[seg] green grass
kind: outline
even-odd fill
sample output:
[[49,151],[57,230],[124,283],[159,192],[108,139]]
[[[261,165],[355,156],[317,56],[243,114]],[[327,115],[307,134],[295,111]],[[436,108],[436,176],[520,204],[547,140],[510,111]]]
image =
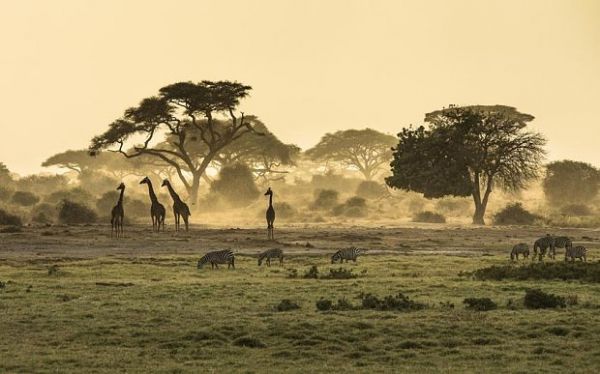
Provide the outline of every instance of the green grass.
[[[257,268],[255,258],[238,256],[235,270],[196,270],[197,256],[178,256],[101,257],[87,260],[39,261],[33,256],[0,263],[0,280],[6,284],[0,291],[0,372],[200,372],[241,372],[245,373],[280,372],[362,372],[379,373],[402,372],[594,372],[600,364],[600,317],[598,301],[600,285],[555,280],[481,281],[457,275],[483,267],[506,264],[506,255],[464,257],[440,255],[413,256],[407,255],[364,256],[355,264],[342,265],[361,277],[339,280],[288,278],[288,269],[296,269],[301,275],[315,263],[322,275],[341,266],[328,264],[329,257],[287,257],[284,267]],[[322,297],[335,301],[345,298],[354,305],[361,305],[360,293],[385,297],[403,293],[416,302],[426,304],[424,309],[405,311],[383,311],[364,309],[320,312],[315,303]],[[537,288],[560,295],[577,295],[578,304],[555,310],[527,310],[521,303],[527,288]],[[485,312],[468,311],[462,301],[470,297],[488,297],[498,304],[498,309]],[[285,299],[297,304],[299,309],[278,312],[277,306]],[[49,273],[49,267],[56,264],[58,268]]]

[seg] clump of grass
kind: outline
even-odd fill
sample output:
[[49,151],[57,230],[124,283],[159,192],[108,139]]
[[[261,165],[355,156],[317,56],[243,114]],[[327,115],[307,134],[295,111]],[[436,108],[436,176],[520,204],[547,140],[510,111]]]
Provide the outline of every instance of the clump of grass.
[[263,343],[263,342],[256,338],[250,337],[241,337],[233,341],[233,345],[241,347],[256,348],[266,348],[266,344]]
[[316,306],[319,311],[326,311],[330,310],[341,311],[353,310],[358,309],[350,302],[344,298],[339,299],[335,305],[330,299],[321,298],[316,302]]
[[389,295],[381,299],[369,293],[358,295],[362,302],[362,307],[365,309],[370,309],[386,311],[391,310],[401,311],[420,310],[425,308],[425,304],[418,303],[412,300],[407,296],[401,293],[394,295]]
[[0,281],[0,289],[4,289],[6,286],[6,282]]
[[49,266],[47,270],[48,270],[48,275],[51,276],[56,276],[60,274],[61,272],[58,266],[59,265],[52,265],[50,266]]
[[488,311],[492,310],[497,309],[497,304],[489,298],[464,298],[463,302],[466,306],[467,309],[478,311]]
[[327,311],[332,309],[332,305],[333,305],[332,301],[328,299],[321,298],[316,302],[316,306],[319,311]]
[[415,214],[412,219],[413,222],[430,223],[446,223],[446,218],[441,214],[429,211],[422,211]]
[[300,306],[296,303],[288,299],[283,299],[275,308],[278,312],[282,312],[300,309]]
[[554,327],[549,327],[546,331],[554,335],[559,336],[564,336],[568,335],[570,331],[569,329],[562,326],[552,326]]
[[318,274],[319,274],[317,266],[313,265],[303,276],[304,279],[318,279]]
[[593,283],[600,283],[600,262],[575,263],[555,262],[549,263],[535,263],[523,266],[501,265],[495,265],[477,270],[472,273],[463,273],[458,275],[470,275],[479,280],[502,280],[506,279],[523,280],[536,280],[543,279],[550,280],[554,279],[567,280],[578,280]]
[[533,309],[541,309],[562,307],[566,306],[565,298],[563,297],[541,291],[540,289],[530,289],[526,291],[524,300],[524,304],[526,308]]
[[321,275],[321,279],[351,279],[359,277],[358,276],[358,275],[353,273],[351,269],[346,269],[341,267],[337,269],[330,269],[330,270],[329,274],[322,276]]
[[298,277],[298,273],[297,269],[293,268],[289,269],[287,269],[287,278],[289,278],[294,279]]

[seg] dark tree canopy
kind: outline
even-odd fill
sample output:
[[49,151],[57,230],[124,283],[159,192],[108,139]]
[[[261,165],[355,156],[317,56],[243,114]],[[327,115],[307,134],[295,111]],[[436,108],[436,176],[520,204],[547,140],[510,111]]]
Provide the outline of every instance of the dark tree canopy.
[[404,129],[398,134],[399,142],[394,151],[394,159],[391,164],[393,175],[385,179],[389,186],[423,193],[427,197],[440,197],[448,195],[461,196],[472,196],[475,204],[474,223],[484,224],[484,216],[490,194],[495,186],[510,190],[522,189],[528,181],[538,176],[540,163],[544,155],[543,145],[547,142],[540,134],[526,131],[527,123],[535,119],[531,115],[518,112],[515,108],[501,105],[483,106],[451,107],[426,114],[425,121],[429,124],[428,128],[423,127]]
[[543,183],[543,188],[548,202],[553,205],[576,204],[584,204],[588,203],[598,195],[600,184],[600,171],[588,163],[568,160],[563,160],[550,163],[546,166],[546,174]]
[[314,161],[334,161],[342,163],[344,166],[358,169],[364,176],[366,180],[370,180],[380,171],[382,166],[388,163],[392,157],[391,147],[397,143],[396,138],[390,135],[385,134],[372,129],[367,128],[362,130],[344,130],[326,134],[316,146],[306,151],[307,156]]
[[[236,82],[222,81],[215,82],[203,81],[198,83],[186,82],[177,83],[161,88],[158,95],[142,100],[138,106],[127,109],[122,117],[113,122],[105,133],[92,139],[90,151],[94,154],[103,149],[119,152],[127,158],[150,156],[172,166],[190,196],[192,201],[196,202],[200,180],[215,157],[222,149],[245,134],[254,130],[250,122],[246,121],[243,111],[239,119],[235,112],[240,100],[248,96],[251,87]],[[193,142],[201,142],[204,152],[192,153],[189,146]],[[136,137],[143,137],[143,142],[127,148],[125,143]],[[227,116],[224,126],[218,125],[216,116]],[[164,134],[166,141],[157,141],[158,134]],[[198,135],[190,136],[193,131]]]

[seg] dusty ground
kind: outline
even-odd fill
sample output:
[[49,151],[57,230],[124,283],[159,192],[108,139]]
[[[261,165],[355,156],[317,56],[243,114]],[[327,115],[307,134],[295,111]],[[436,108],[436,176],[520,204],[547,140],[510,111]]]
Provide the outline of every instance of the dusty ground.
[[[22,233],[0,234],[0,323],[0,372],[289,372],[556,372],[594,372],[600,364],[600,285],[556,280],[543,282],[519,281],[483,282],[459,275],[485,266],[508,263],[508,252],[515,242],[528,242],[548,232],[571,236],[575,243],[589,247],[591,262],[600,259],[600,230],[505,228],[435,225],[394,227],[332,226],[280,227],[276,232],[277,243],[266,241],[266,230],[193,226],[189,233],[153,233],[145,226],[128,227],[124,240],[111,239],[109,226],[77,226],[26,227]],[[314,305],[320,298],[345,299],[358,307],[360,293],[371,293],[382,297],[400,292],[427,306],[424,310],[405,312],[361,310],[321,312]],[[359,277],[340,280],[302,279],[302,275],[314,264],[323,275],[333,268],[328,257],[335,249],[351,245],[368,249],[369,253],[355,264],[343,265]],[[525,309],[520,303],[525,289],[535,287],[562,295],[577,296],[578,303],[563,309],[539,311]],[[235,270],[196,270],[195,262],[206,250],[228,248],[239,254]],[[253,254],[270,247],[281,247],[288,254],[283,267],[258,268]],[[486,312],[467,311],[462,302],[465,297],[491,297],[499,306],[497,310]],[[300,305],[299,309],[280,313],[274,307],[286,298]],[[295,271],[299,278],[288,277]]]

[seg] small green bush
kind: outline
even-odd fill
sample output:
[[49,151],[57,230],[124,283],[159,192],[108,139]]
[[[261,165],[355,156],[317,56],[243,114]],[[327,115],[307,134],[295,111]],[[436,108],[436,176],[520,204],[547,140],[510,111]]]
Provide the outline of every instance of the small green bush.
[[360,297],[362,301],[362,306],[364,309],[387,310],[407,311],[412,310],[419,310],[425,308],[424,304],[417,303],[401,293],[394,295],[387,296],[381,300],[376,296],[369,293],[367,294],[361,294]]
[[322,276],[321,279],[353,279],[358,277],[358,275],[353,273],[351,269],[346,269],[341,267],[337,269],[330,269],[329,274]]
[[413,222],[430,223],[446,223],[446,218],[441,214],[429,211],[422,211],[415,214],[412,219]]
[[13,214],[9,213],[3,209],[0,209],[0,225],[2,225],[21,226],[22,224],[21,218]]
[[241,347],[256,348],[266,348],[266,344],[263,343],[263,342],[256,338],[248,337],[241,337],[233,341],[233,345]]
[[593,283],[600,283],[600,262],[591,262],[583,263],[577,262],[573,263],[557,262],[549,262],[547,263],[534,263],[522,266],[502,265],[496,265],[479,269],[471,273],[465,273],[462,275],[472,276],[476,279],[481,280],[495,280],[497,281],[506,279],[523,280],[551,280],[555,279],[564,280],[576,280]]
[[489,298],[464,298],[463,302],[466,306],[467,309],[479,311],[488,311],[492,310],[497,309],[497,304]]
[[335,190],[327,189],[319,190],[315,191],[316,197],[312,205],[312,209],[319,210],[327,210],[332,208],[338,204],[339,192]]
[[384,185],[374,181],[364,181],[359,184],[356,190],[356,196],[366,199],[376,199],[386,195],[387,194],[387,190]]
[[319,274],[317,266],[313,265],[303,276],[304,279],[318,279],[318,274]]
[[30,206],[34,205],[40,201],[38,200],[40,200],[38,196],[30,192],[26,191],[16,191],[12,196],[12,202],[18,205],[25,206]]
[[331,300],[321,298],[316,302],[316,306],[319,311],[327,311],[332,309],[332,304]]
[[541,220],[541,217],[537,215],[531,213],[524,208],[521,203],[513,203],[515,204],[510,204],[494,215],[493,221],[497,225],[533,225],[536,221]]
[[67,200],[64,200],[61,204],[58,217],[60,222],[67,224],[72,224],[93,223],[97,221],[97,214],[93,210],[82,204],[81,204]]
[[541,309],[562,307],[566,306],[565,298],[563,297],[541,291],[540,289],[527,289],[524,299],[524,304],[526,308],[533,309]]
[[300,306],[296,303],[288,299],[283,299],[276,307],[277,312],[282,312],[300,309]]

